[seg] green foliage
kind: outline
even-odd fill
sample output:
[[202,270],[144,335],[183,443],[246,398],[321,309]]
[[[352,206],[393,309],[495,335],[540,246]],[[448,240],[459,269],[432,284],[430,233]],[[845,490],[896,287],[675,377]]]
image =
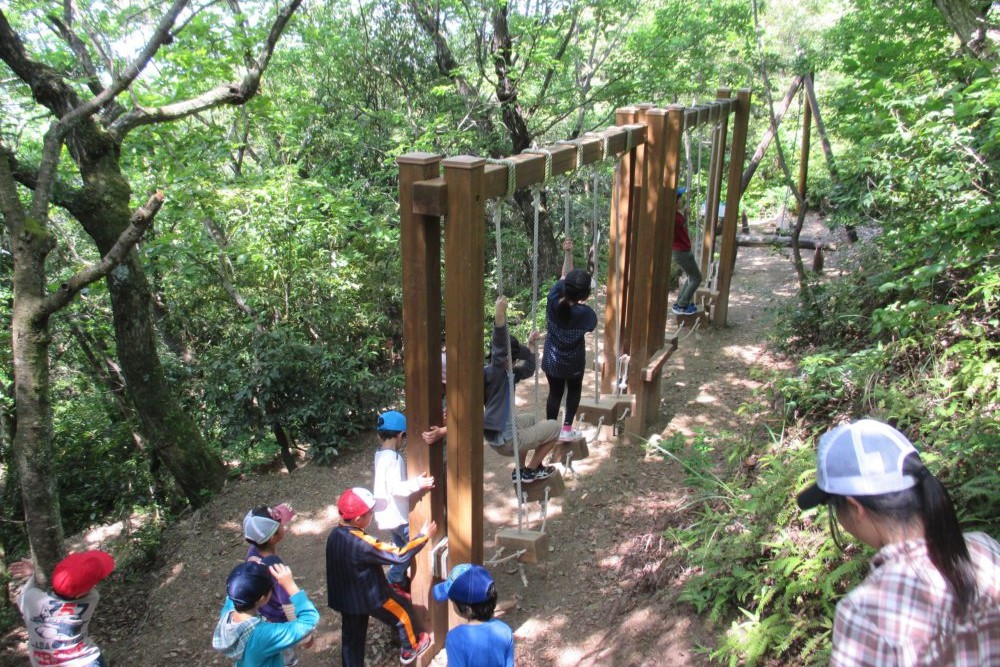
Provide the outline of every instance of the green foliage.
[[777,435],[768,448],[756,452],[753,477],[747,480],[731,479],[745,453],[759,449],[759,445],[731,434],[721,434],[715,441],[731,451],[731,474],[717,477],[709,472],[712,446],[703,434],[686,446],[681,438],[670,438],[661,451],[678,451],[688,476],[688,483],[703,491],[696,504],[696,520],[685,526],[667,529],[666,536],[685,549],[684,561],[697,564],[694,576],[687,582],[680,597],[713,624],[728,625],[715,648],[708,651],[712,659],[733,665],[754,665],[776,656],[795,664],[826,664],[834,598],[855,583],[865,568],[864,559],[844,556],[822,532],[825,522],[815,525],[815,514],[805,516],[789,503],[789,491],[801,486],[812,470],[814,453],[811,441],[795,442]]

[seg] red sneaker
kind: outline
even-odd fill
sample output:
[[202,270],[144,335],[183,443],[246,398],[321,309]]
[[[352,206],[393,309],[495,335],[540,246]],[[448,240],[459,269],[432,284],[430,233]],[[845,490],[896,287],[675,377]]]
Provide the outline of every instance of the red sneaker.
[[431,639],[428,633],[424,632],[419,634],[416,646],[402,649],[400,653],[400,662],[404,665],[408,665],[415,661],[417,657],[427,650],[431,644]]

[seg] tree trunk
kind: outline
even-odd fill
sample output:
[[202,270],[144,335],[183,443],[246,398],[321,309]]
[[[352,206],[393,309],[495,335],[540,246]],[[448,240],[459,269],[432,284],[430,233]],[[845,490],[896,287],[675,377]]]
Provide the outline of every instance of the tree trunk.
[[17,427],[13,437],[13,457],[17,467],[29,541],[36,558],[36,579],[41,586],[47,582],[55,565],[64,554],[63,537],[53,460],[55,454],[52,438],[48,348],[51,340],[48,331],[48,317],[41,308],[46,288],[45,260],[54,243],[44,226],[23,213],[6,156],[0,151],[0,207],[6,222],[14,264],[12,282],[15,296],[12,315],[12,345],[14,376],[14,396],[17,408]]
[[997,26],[989,23],[987,13],[993,3],[970,0],[934,0],[934,4],[941,13],[949,26],[959,39],[963,49],[966,53],[979,60],[995,60],[997,56],[997,47],[1000,40],[1000,31]]
[[[136,409],[146,442],[171,473],[187,500],[196,508],[208,500],[207,494],[219,490],[226,479],[226,469],[221,459],[204,440],[194,420],[183,410],[168,386],[157,351],[157,341],[151,313],[151,290],[138,254],[133,250],[107,277],[112,306],[117,352],[132,404]],[[118,148],[106,133],[100,133],[86,126],[74,133],[69,145],[84,178],[83,206],[77,213],[78,219],[103,256],[128,224],[131,187],[120,171],[117,160]]]

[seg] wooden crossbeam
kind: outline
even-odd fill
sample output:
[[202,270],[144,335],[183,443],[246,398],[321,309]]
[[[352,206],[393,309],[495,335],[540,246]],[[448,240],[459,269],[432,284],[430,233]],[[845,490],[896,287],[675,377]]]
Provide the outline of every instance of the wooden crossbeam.
[[[582,149],[582,165],[590,164],[625,151],[628,146],[630,132],[633,147],[644,144],[646,139],[646,127],[643,123],[610,128],[598,133],[589,133],[580,138]],[[415,183],[413,187],[413,212],[422,215],[447,216],[447,189],[443,178],[435,178]],[[520,189],[544,182],[546,156],[538,153],[523,153],[508,158],[515,163],[516,188]],[[541,147],[551,153],[552,165],[551,172],[553,176],[577,170],[577,147],[570,144],[555,144]],[[498,164],[487,164],[485,168],[483,188],[486,200],[504,196],[507,192],[507,166]],[[607,156],[602,155],[605,136],[607,140]]]

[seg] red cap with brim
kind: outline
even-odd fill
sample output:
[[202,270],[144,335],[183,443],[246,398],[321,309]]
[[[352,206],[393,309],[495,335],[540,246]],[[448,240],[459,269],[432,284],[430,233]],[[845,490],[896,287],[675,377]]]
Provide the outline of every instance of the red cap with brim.
[[66,599],[73,599],[81,597],[90,591],[113,571],[115,566],[114,559],[106,552],[99,550],[92,550],[71,554],[58,563],[53,571],[52,582],[53,591],[60,597]]
[[371,511],[382,511],[387,505],[387,501],[383,498],[376,499],[370,491],[361,487],[356,487],[345,490],[338,500],[337,506],[342,520],[350,521]]

